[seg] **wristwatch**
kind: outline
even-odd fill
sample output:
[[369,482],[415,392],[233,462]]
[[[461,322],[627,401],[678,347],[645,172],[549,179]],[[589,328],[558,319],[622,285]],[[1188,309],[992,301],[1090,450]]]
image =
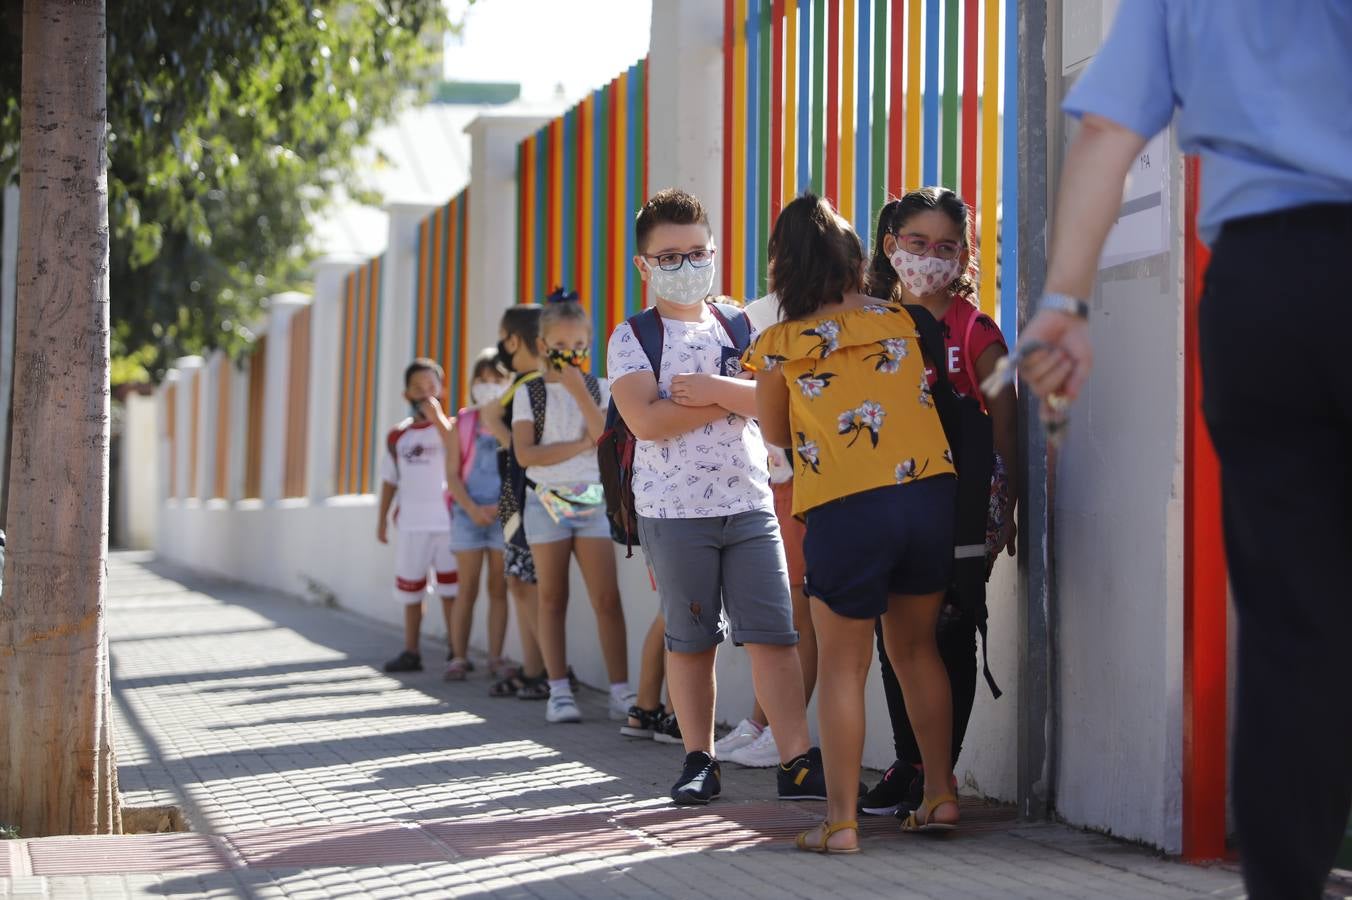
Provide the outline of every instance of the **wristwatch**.
[[1040,301],[1038,309],[1055,311],[1074,316],[1086,321],[1089,317],[1089,304],[1083,300],[1063,293],[1045,293]]

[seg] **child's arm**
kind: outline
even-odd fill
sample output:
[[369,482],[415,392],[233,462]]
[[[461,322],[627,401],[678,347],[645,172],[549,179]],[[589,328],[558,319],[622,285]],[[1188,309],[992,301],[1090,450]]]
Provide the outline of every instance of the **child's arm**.
[[594,448],[594,441],[585,436],[577,440],[548,444],[535,444],[534,423],[529,420],[513,422],[512,432],[516,456],[522,467],[545,466],[561,463]]
[[612,396],[619,411],[633,435],[640,440],[653,441],[668,439],[696,430],[726,415],[726,410],[717,405],[695,406],[683,406],[671,400],[660,399],[656,380],[650,370],[632,372],[617,379],[611,386]]
[[446,445],[445,462],[445,472],[447,488],[458,507],[476,523],[481,526],[490,524],[496,516],[496,507],[483,506],[475,502],[470,495],[460,473],[462,462],[458,431],[461,425],[457,420],[450,428]]
[[678,375],[673,378],[672,399],[680,405],[694,407],[716,405],[729,412],[748,418],[754,418],[757,414],[756,388],[752,381],[742,378],[708,374],[693,373]]
[[[1013,390],[1007,390],[987,400],[987,408],[992,420],[994,447],[1005,464],[1010,500],[1007,522],[1008,536],[1006,543],[1011,556],[1015,554],[1015,511],[1019,494],[1018,426],[1017,396]],[[1007,355],[1006,349],[998,343],[990,346],[981,354],[976,363],[976,381],[978,385],[992,373],[999,359]]]
[[382,481],[379,502],[379,517],[377,535],[378,542],[384,544],[388,543],[388,524],[390,511],[396,492],[396,485],[388,481]]
[[580,368],[568,365],[559,373],[560,381],[569,392],[582,412],[586,425],[586,431],[593,445],[599,439],[604,430],[605,422],[605,415],[592,397]]
[[479,419],[485,430],[497,440],[500,446],[505,448],[511,444],[512,434],[506,420],[511,408],[503,406],[500,399],[496,398],[478,407],[479,411]]
[[781,373],[774,371],[757,371],[755,381],[756,414],[764,440],[776,446],[788,449],[794,447],[788,410],[789,400],[787,383]]

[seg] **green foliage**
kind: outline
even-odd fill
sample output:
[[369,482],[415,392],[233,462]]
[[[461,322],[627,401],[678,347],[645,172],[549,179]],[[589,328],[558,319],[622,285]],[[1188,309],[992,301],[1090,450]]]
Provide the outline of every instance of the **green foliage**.
[[20,829],[16,826],[10,826],[0,823],[0,840],[16,840],[20,838]]
[[[340,186],[366,200],[355,180],[354,155],[371,131],[435,82],[440,36],[448,26],[441,0],[125,0],[108,4],[108,119],[110,266],[114,356],[128,358],[119,374],[160,376],[173,357],[222,347],[236,353],[253,341],[250,329],[268,295],[301,286],[308,266],[309,222]],[[16,165],[19,142],[20,29],[12,10],[0,28],[0,185]]]

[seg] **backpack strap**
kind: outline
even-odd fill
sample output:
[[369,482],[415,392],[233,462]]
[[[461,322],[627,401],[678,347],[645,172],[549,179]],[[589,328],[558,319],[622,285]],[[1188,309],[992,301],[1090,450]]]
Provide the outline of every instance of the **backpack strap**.
[[947,370],[942,333],[938,322],[926,308],[918,304],[912,304],[904,307],[915,323],[919,332],[922,351],[932,364],[937,384],[951,390],[951,384]]
[[627,321],[649,361],[655,380],[660,380],[660,369],[663,352],[664,336],[664,329],[661,316],[655,306],[630,317]]
[[542,377],[527,382],[526,387],[533,420],[535,442],[538,446],[543,438],[547,399],[546,387]]
[[[968,374],[974,386],[975,397],[981,404],[983,413],[988,411],[976,367],[977,360],[971,355],[971,337],[975,326],[982,314],[980,310],[974,307],[965,326],[962,347],[963,356],[970,370]],[[959,298],[953,302],[968,302]]]
[[584,379],[590,395],[597,406],[601,404],[601,394],[598,379],[593,375],[589,373],[584,373]]
[[479,421],[479,410],[475,407],[466,407],[459,411],[455,420],[460,456],[459,474],[463,481],[471,469],[477,452],[477,437]]
[[744,310],[730,304],[724,304],[710,301],[709,305],[710,311],[720,323],[732,341],[734,348],[740,352],[745,352],[750,343],[751,337],[751,327],[750,320]]

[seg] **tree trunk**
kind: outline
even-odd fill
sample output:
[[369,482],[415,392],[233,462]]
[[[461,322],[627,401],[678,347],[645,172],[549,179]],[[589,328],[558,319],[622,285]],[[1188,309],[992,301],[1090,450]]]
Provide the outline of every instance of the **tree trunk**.
[[9,480],[8,551],[0,611],[0,822],[20,828],[24,836],[109,832],[119,827],[104,614],[108,518],[109,366],[108,246],[106,158],[106,23],[104,0],[26,0],[23,23],[20,174],[21,231],[18,267],[12,460]]

